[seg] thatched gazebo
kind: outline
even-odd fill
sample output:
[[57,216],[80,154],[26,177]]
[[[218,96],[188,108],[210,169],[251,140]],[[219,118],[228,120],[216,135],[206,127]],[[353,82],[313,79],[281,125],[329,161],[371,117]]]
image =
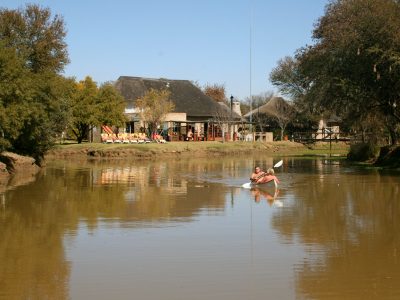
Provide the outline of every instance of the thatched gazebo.
[[281,139],[283,139],[284,131],[287,125],[291,120],[294,113],[294,109],[292,105],[281,97],[272,97],[267,103],[259,107],[254,109],[243,116],[248,120],[251,116],[253,120],[256,120],[260,128],[268,127],[271,120],[275,121],[279,126],[281,130]]

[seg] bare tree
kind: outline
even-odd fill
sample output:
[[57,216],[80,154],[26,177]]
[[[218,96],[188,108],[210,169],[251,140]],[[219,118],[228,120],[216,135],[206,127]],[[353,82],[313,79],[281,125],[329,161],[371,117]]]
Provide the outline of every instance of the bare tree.
[[294,114],[295,110],[294,110],[293,106],[284,101],[277,101],[273,104],[275,109],[269,111],[269,115],[274,118],[277,122],[281,130],[280,139],[283,140],[284,132],[288,124],[292,121]]
[[214,124],[218,124],[216,125],[221,129],[222,133],[222,141],[225,142],[225,130],[230,119],[230,115],[226,113],[222,106],[216,110],[214,114],[213,119]]
[[141,119],[148,124],[150,132],[154,133],[164,120],[166,115],[173,110],[175,106],[169,98],[170,96],[170,92],[166,90],[159,90],[151,89],[141,98],[137,99],[135,104],[140,110]]
[[258,123],[261,128],[267,127],[273,121],[277,123],[281,130],[281,139],[283,139],[284,132],[287,126],[292,120],[294,116],[295,110],[293,106],[280,97],[272,97],[267,103],[251,111],[248,115],[251,114]]

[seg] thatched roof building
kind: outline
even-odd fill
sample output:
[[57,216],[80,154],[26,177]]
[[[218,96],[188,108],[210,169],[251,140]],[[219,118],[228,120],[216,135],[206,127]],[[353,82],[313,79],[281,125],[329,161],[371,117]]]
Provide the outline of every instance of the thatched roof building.
[[281,97],[273,97],[265,104],[251,111],[244,115],[245,119],[250,117],[250,115],[254,115],[263,114],[274,117],[287,116],[288,111],[290,113],[293,109],[292,105],[291,105]]
[[240,120],[241,116],[232,111],[227,106],[219,105],[216,101],[205,95],[196,85],[187,80],[154,79],[138,77],[122,76],[118,78],[115,84],[116,87],[127,101],[127,108],[133,109],[135,101],[151,89],[159,90],[168,89],[171,93],[171,99],[175,105],[174,112],[181,113],[186,113],[187,117],[187,121],[206,121],[214,118],[217,116],[221,117],[222,116],[228,119],[232,116],[232,119],[236,120]]

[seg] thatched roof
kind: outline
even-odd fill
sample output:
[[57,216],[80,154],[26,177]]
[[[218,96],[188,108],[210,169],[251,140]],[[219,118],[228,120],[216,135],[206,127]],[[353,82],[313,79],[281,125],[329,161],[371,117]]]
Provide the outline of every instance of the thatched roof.
[[261,114],[265,114],[271,116],[279,116],[290,110],[294,110],[293,109],[292,105],[291,105],[281,97],[273,97],[265,104],[255,109],[254,109],[243,116],[246,118],[250,117],[250,115]]
[[[187,115],[187,120],[205,120],[214,118],[217,115],[223,115],[229,119],[231,112],[227,106],[222,106],[212,99],[204,94],[199,88],[187,80],[154,79],[138,77],[120,76],[115,85],[116,87],[124,97],[128,103],[133,104],[139,98],[145,95],[145,93],[151,89],[159,90],[168,89],[171,93],[171,99],[175,105],[174,112],[185,112]],[[242,118],[239,115],[233,112],[232,117],[237,120]]]

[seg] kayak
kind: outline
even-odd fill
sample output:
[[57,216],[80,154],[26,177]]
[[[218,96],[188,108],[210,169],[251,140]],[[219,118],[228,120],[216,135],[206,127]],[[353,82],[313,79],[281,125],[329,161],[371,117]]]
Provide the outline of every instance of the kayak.
[[[243,188],[250,189],[253,187],[259,187],[264,186],[269,183],[273,181],[275,185],[275,188],[278,188],[278,182],[274,180],[270,180],[270,181],[263,183],[255,183],[251,182],[245,183],[242,185]],[[278,161],[273,167],[274,168],[278,168],[282,166],[283,164],[283,160]]]
[[274,184],[276,188],[278,187],[278,183],[273,180],[263,183],[255,183],[249,182],[242,185],[243,188],[249,189],[257,187],[264,187],[268,185],[269,184],[274,183]]

